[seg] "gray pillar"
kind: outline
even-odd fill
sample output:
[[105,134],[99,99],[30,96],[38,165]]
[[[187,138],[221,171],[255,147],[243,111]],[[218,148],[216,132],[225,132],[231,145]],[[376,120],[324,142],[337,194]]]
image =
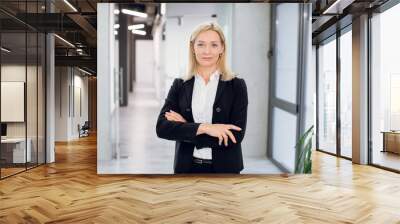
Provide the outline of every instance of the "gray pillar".
[[124,15],[125,14],[120,13],[119,20],[120,25],[119,34],[119,57],[120,67],[122,71],[122,80],[120,80],[121,84],[121,93],[120,91],[121,97],[120,106],[127,106],[128,104],[128,83],[129,85],[128,78],[128,71],[129,73],[128,64],[128,59],[129,61],[128,55],[129,51],[128,50],[129,45],[128,41],[127,22],[128,16]]
[[363,15],[353,20],[352,29],[352,77],[352,131],[352,162],[359,164],[368,164],[368,88],[368,38],[368,19],[367,15]]
[[136,45],[135,36],[133,35],[131,35],[131,53],[132,51],[131,58],[131,70],[130,81],[130,85],[131,87],[130,92],[133,92],[134,84],[134,83],[136,79],[136,48],[135,50]]
[[[46,79],[46,163],[50,163],[55,162],[55,147],[54,143],[55,129],[55,46],[54,35],[50,33],[46,35]],[[48,12],[54,12],[54,7],[48,1],[47,4]]]

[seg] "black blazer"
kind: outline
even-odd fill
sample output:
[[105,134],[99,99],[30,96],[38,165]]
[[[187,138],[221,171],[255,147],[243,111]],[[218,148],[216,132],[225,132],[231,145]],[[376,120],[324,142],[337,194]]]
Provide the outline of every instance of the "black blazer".
[[[229,81],[219,80],[215,101],[213,107],[212,123],[232,124],[241,128],[241,131],[231,130],[237,142],[236,144],[229,139],[227,148],[222,142],[221,147],[218,143],[218,138],[203,134],[196,136],[197,130],[200,124],[194,122],[191,105],[194,82],[194,77],[189,80],[175,79],[170,89],[167,97],[159,115],[156,126],[157,137],[176,141],[175,149],[174,170],[175,173],[188,173],[192,165],[193,152],[195,147],[199,148],[211,147],[214,170],[219,173],[239,173],[243,168],[243,161],[241,143],[245,133],[247,118],[247,111],[248,101],[247,88],[244,80],[236,77]],[[172,110],[180,114],[187,122],[182,122],[168,121],[165,116],[165,112]]]

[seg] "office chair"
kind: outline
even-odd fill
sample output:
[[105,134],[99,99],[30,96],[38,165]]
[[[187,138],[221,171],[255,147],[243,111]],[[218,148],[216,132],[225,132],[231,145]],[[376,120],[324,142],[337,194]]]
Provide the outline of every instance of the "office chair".
[[82,125],[83,126],[79,128],[80,125],[78,125],[79,133],[79,138],[82,137],[87,137],[89,135],[88,132],[90,128],[89,121],[84,121],[86,122]]

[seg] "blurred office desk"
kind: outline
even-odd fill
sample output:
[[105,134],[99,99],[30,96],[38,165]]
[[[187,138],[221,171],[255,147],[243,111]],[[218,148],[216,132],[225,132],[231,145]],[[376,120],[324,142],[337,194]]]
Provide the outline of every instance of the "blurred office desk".
[[[6,139],[1,139],[1,159],[6,161],[4,162],[6,163],[19,164],[27,162],[31,162],[31,148],[32,142],[30,138],[27,138],[25,143],[25,138],[4,138]],[[25,144],[28,143],[26,148],[26,152],[25,149]]]
[[398,154],[400,154],[400,131],[384,131],[380,133],[383,133],[383,152],[390,152]]

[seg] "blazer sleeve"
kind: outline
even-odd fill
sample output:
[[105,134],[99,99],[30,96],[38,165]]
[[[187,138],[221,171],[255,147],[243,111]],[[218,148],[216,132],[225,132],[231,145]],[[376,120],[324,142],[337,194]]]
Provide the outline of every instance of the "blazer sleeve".
[[175,79],[170,89],[164,104],[158,117],[156,128],[156,132],[158,137],[169,140],[193,142],[196,136],[197,131],[200,124],[198,123],[193,123],[185,122],[187,123],[172,121],[168,121],[165,116],[165,112],[172,110],[180,114],[179,105],[179,93],[184,80],[180,79]]
[[[229,147],[235,144],[240,144],[244,137],[246,128],[247,120],[248,99],[247,88],[245,81],[243,79],[235,78],[234,83],[235,96],[232,109],[230,116],[231,125],[232,124],[241,128],[241,131],[231,130],[236,140],[236,143],[232,142],[229,137],[228,146]],[[215,148],[228,148],[224,146],[224,142],[220,146],[218,138],[210,136],[205,134],[201,134],[196,137],[194,143],[197,149],[208,147]]]

